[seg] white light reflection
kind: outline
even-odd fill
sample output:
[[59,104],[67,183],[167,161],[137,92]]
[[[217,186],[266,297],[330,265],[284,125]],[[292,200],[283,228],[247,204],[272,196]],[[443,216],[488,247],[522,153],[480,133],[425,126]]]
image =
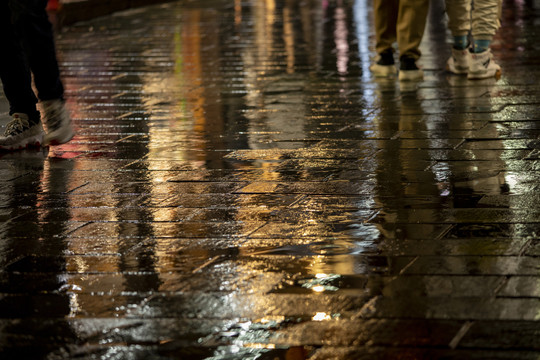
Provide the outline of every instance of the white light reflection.
[[336,8],[335,15],[336,27],[334,33],[337,55],[337,69],[340,74],[346,74],[348,69],[349,54],[348,36],[348,32],[346,22],[346,14],[343,8],[341,7]]
[[324,312],[317,312],[312,318],[313,321],[324,321],[331,320],[331,316]]
[[368,12],[368,7],[370,2],[367,2],[363,0],[357,0],[354,2],[353,9],[354,19],[356,27],[356,37],[358,41],[359,61],[360,59],[359,65],[361,69],[361,77],[363,81],[370,81],[370,73],[369,68],[371,59],[370,58],[369,40],[370,30],[370,20]]

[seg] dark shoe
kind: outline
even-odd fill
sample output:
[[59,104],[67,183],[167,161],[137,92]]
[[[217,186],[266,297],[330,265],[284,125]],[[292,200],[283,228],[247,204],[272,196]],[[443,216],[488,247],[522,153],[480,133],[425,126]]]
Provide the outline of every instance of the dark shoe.
[[396,70],[394,64],[394,57],[393,53],[391,49],[387,49],[378,55],[377,62],[370,67],[370,69],[375,77],[387,77],[394,76]]
[[423,72],[416,64],[416,59],[409,56],[405,55],[400,57],[400,62],[399,81],[415,81],[423,79]]

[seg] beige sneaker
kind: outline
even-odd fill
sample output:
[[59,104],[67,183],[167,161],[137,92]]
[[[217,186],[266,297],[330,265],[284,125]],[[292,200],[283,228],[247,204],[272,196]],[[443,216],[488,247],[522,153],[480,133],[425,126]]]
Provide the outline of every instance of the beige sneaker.
[[394,56],[392,50],[387,50],[380,53],[377,57],[377,61],[369,67],[374,77],[379,78],[392,77],[396,75],[396,69],[394,61]]
[[44,131],[41,122],[30,126],[28,115],[23,113],[14,113],[12,116],[12,120],[6,126],[4,133],[0,138],[0,149],[7,150],[16,150],[34,146],[39,147],[43,143]]
[[407,55],[400,56],[400,67],[398,79],[401,81],[418,81],[422,80],[424,75],[423,70],[418,67],[416,63],[416,59],[412,57]]
[[72,127],[70,116],[63,101],[59,99],[49,100],[41,102],[44,120],[47,132],[44,139],[44,145],[57,145],[65,143],[71,140],[75,134]]
[[493,59],[493,55],[489,49],[481,53],[472,53],[470,59],[468,75],[467,79],[484,79],[494,77],[497,79],[499,79],[501,75],[501,68]]
[[450,72],[456,74],[468,74],[469,68],[469,64],[471,55],[468,49],[459,50],[452,48],[452,56],[448,59],[446,69]]

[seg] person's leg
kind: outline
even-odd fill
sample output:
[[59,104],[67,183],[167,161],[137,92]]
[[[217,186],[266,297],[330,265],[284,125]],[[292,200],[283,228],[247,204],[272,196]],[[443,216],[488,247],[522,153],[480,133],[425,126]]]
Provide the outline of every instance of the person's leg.
[[399,0],[374,0],[374,18],[376,42],[376,52],[379,54],[389,49],[391,49],[397,38],[396,31],[396,27],[398,15]]
[[15,30],[20,38],[34,78],[34,82],[38,92],[38,97],[42,104],[44,122],[47,129],[47,133],[44,139],[45,144],[55,145],[67,142],[74,136],[70,118],[65,106],[63,97],[64,91],[57,62],[53,31],[46,12],[47,0],[13,0],[9,2]]
[[468,49],[470,45],[469,37],[471,28],[471,0],[447,0],[445,1],[448,18],[448,25],[453,37],[452,56],[447,60],[446,70],[455,74],[467,74],[469,70],[469,65],[471,56]]
[[423,72],[417,67],[416,62],[420,57],[421,53],[419,47],[423,37],[429,9],[429,0],[400,0],[399,5],[397,28],[397,39],[400,56],[400,67],[399,80],[419,80],[423,78]]
[[475,0],[474,7],[472,14],[472,34],[474,41],[474,45],[473,52],[482,52],[488,50],[488,49],[493,38],[500,26],[500,18],[501,0]]
[[421,41],[423,37],[429,9],[429,0],[401,0],[399,3],[399,10],[397,24],[397,39],[400,56],[409,56],[418,59],[421,54],[419,47]]
[[493,37],[500,26],[500,22],[501,0],[475,0],[472,15],[472,22],[473,52],[471,56],[470,65],[468,75],[468,79],[481,79],[493,77],[499,78],[501,74],[501,67],[493,60],[493,56],[489,48]]
[[448,27],[454,39],[454,48],[459,49],[464,49],[468,47],[469,43],[468,37],[471,30],[471,0],[445,0],[446,10],[448,17]]
[[38,99],[43,100],[63,99],[63,87],[60,79],[60,75],[57,61],[52,28],[46,12],[47,0],[10,0],[10,5],[12,12],[14,26],[20,39],[34,77],[34,81],[38,94]]
[[32,89],[32,82],[31,75],[27,60],[24,54],[14,31],[11,21],[11,13],[6,1],[0,1],[0,43],[3,49],[3,53],[0,57],[0,76],[3,85],[4,93],[10,105],[10,115],[17,113],[23,113],[28,115],[31,122],[36,124],[40,119],[40,115],[36,107],[37,99]]
[[370,68],[373,74],[377,77],[387,77],[395,75],[395,71],[393,49],[393,45],[396,40],[396,26],[399,0],[374,0],[373,4],[374,8],[374,18],[376,41],[375,48],[378,55],[375,63]]
[[0,73],[5,95],[10,105],[10,114],[13,118],[6,126],[0,137],[0,149],[14,150],[31,146],[40,146],[43,141],[44,133],[40,120],[40,115],[36,108],[37,99],[32,89],[31,73],[12,24],[11,12],[6,1],[0,1],[0,43],[3,49],[3,53],[0,57]]

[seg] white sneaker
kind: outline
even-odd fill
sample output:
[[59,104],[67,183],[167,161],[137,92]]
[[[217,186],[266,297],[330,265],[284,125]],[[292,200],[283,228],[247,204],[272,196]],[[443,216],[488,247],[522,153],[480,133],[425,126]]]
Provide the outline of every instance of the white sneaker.
[[2,137],[0,135],[0,149],[7,150],[16,150],[34,146],[39,147],[43,143],[44,131],[41,122],[30,126],[28,115],[23,113],[15,113],[12,115],[13,119],[6,125],[6,129]]
[[472,53],[471,56],[469,66],[468,79],[484,79],[494,77],[499,79],[501,75],[501,67],[493,61],[493,55],[489,49],[485,51],[480,53]]
[[468,49],[459,50],[452,48],[452,56],[448,59],[446,69],[450,72],[456,74],[468,74],[469,68],[469,64],[471,55]]
[[63,101],[59,99],[49,100],[41,102],[42,107],[44,114],[44,121],[47,131],[44,140],[44,145],[57,145],[65,143],[71,140],[75,134],[72,127],[70,116]]
[[374,77],[379,78],[386,78],[395,76],[396,72],[396,69],[394,61],[394,56],[392,50],[387,50],[377,55],[377,62],[370,66],[370,69]]
[[407,55],[400,56],[400,68],[398,77],[400,81],[419,81],[423,79],[423,70],[418,67],[416,63],[416,59],[412,57]]

